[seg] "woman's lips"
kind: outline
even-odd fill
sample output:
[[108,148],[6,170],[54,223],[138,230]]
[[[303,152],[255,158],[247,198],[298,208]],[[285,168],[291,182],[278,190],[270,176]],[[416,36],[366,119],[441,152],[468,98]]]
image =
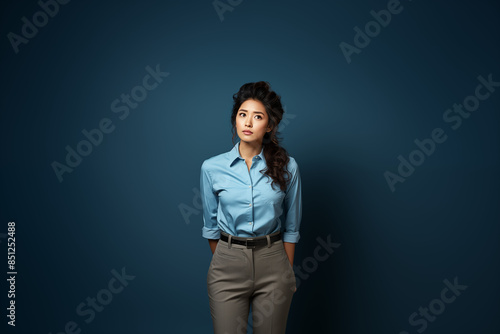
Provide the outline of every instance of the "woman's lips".
[[244,134],[250,135],[253,133],[250,131],[243,131]]

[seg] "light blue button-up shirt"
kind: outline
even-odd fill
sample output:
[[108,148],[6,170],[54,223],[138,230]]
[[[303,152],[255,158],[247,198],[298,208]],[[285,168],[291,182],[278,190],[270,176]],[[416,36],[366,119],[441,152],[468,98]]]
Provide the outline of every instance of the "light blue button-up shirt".
[[203,209],[203,220],[202,237],[209,239],[220,239],[220,230],[234,236],[245,237],[263,236],[281,230],[283,242],[297,243],[300,237],[299,230],[302,214],[301,180],[297,163],[293,157],[289,157],[288,169],[292,177],[284,193],[277,184],[271,187],[272,179],[259,171],[268,167],[262,149],[259,155],[253,156],[250,171],[239,152],[239,141],[231,151],[212,157],[204,161],[201,167],[200,190]]

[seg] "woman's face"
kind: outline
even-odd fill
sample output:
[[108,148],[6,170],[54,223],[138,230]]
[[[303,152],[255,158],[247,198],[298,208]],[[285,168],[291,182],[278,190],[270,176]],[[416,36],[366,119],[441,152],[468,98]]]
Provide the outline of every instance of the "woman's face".
[[242,103],[236,116],[236,125],[237,133],[241,140],[247,142],[255,142],[262,143],[264,136],[269,129],[268,126],[269,119],[267,113],[263,104],[260,101],[249,99]]

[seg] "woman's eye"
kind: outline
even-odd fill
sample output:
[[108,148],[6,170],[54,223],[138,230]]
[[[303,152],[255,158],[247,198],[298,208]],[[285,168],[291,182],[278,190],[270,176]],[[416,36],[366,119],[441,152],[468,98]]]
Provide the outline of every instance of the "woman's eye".
[[[244,113],[240,113],[238,114],[242,117],[245,117],[247,115]],[[262,116],[258,115],[255,116],[259,118],[257,119],[263,119]]]

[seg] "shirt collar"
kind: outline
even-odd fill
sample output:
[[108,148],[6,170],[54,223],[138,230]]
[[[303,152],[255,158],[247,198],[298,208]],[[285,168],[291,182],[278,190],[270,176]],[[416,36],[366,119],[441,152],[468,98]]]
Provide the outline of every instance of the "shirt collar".
[[[229,153],[229,164],[230,168],[238,159],[244,160],[244,158],[242,158],[239,152],[239,146],[240,142],[241,141],[237,142],[233,148]],[[265,159],[263,151],[264,151],[264,147],[262,147],[261,152],[255,157],[257,157],[263,160]]]

